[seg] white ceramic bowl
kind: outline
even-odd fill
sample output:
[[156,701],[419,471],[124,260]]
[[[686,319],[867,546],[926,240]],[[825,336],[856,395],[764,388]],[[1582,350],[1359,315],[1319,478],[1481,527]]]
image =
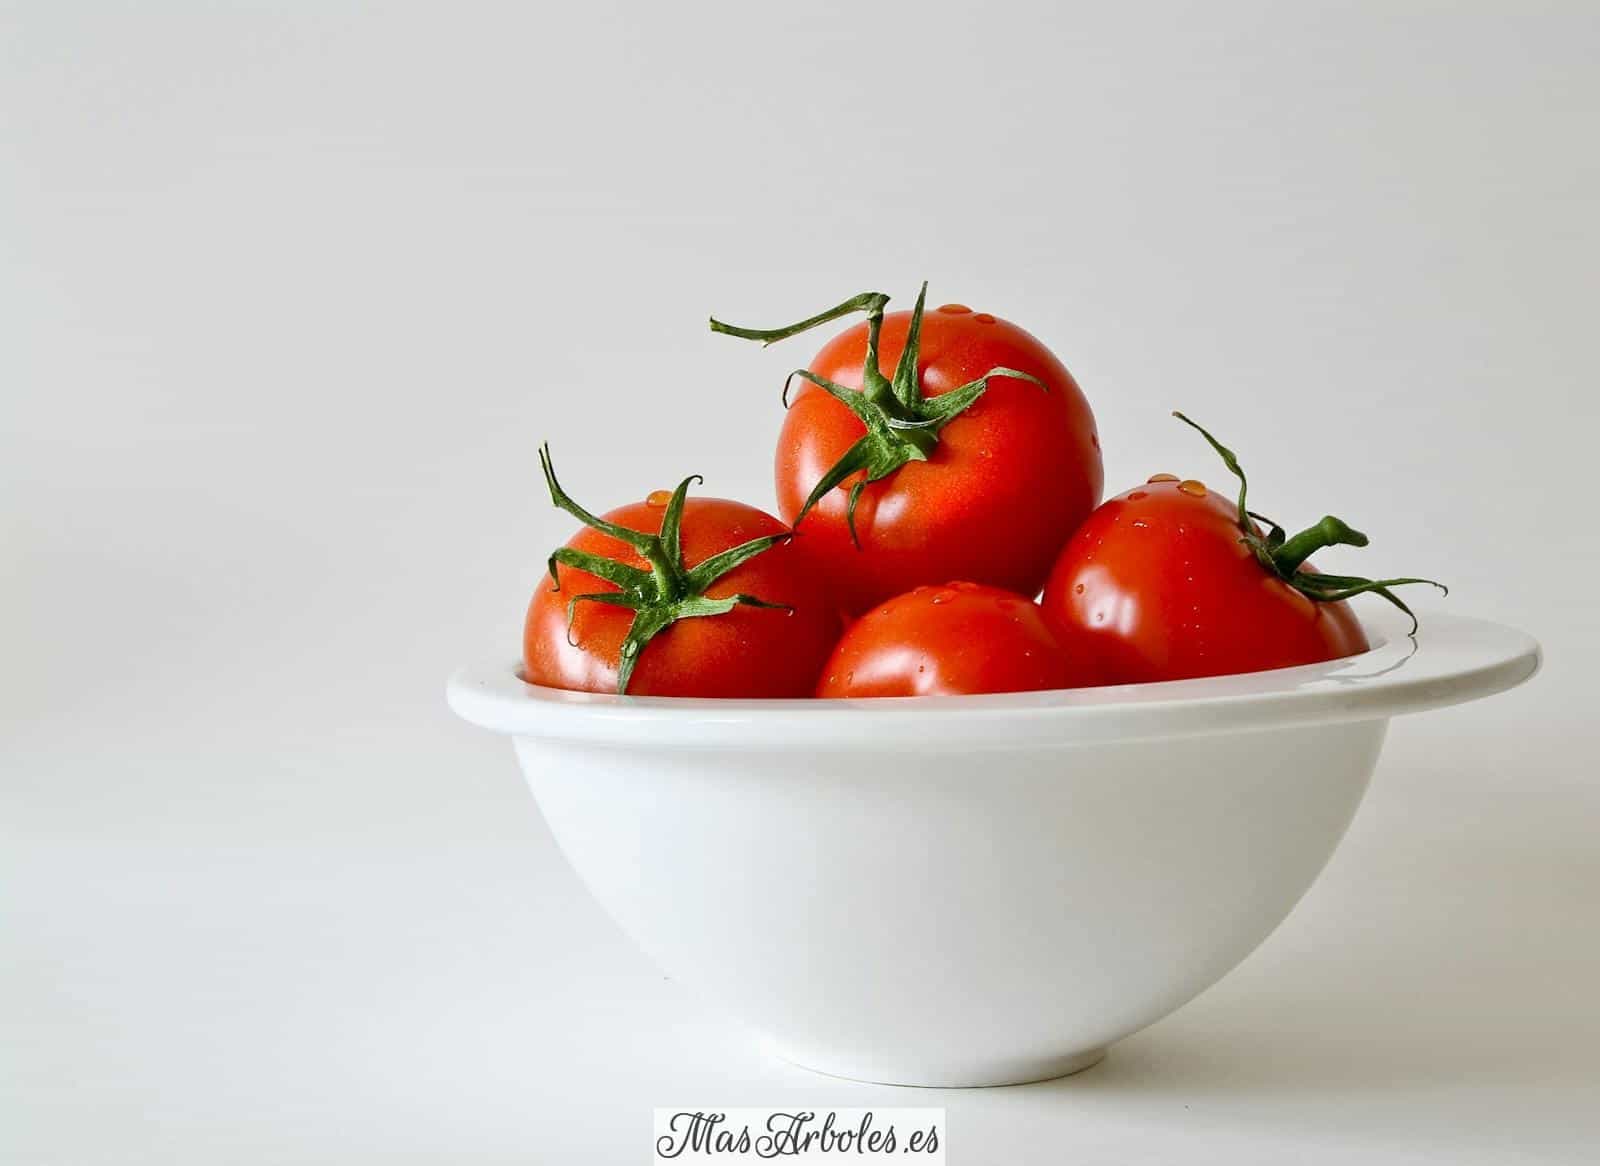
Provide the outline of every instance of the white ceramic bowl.
[[829,1074],[878,1082],[938,1086],[992,1085],[1049,1078],[1093,1065],[1110,1044],[1168,1014],[1233,968],[1281,922],[1323,868],[1363,796],[1391,716],[1488,696],[1530,678],[1539,666],[1539,645],[1515,629],[1431,613],[1415,642],[1387,618],[1368,625],[1374,651],[1326,664],[1196,681],[995,696],[827,701],[738,701],[595,696],[523,684],[510,660],[463,670],[449,681],[450,705],[469,722],[508,734],[558,844],[602,905],[664,969],[764,1033],[778,1056]]

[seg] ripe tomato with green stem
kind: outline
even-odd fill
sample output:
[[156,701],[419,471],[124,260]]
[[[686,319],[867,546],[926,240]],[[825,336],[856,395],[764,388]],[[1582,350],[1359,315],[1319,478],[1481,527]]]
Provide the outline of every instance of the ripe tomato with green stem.
[[793,372],[784,393],[788,409],[776,448],[775,473],[779,510],[828,576],[843,607],[854,613],[924,583],[963,578],[1031,596],[1038,592],[1061,545],[1098,502],[1104,480],[1099,441],[1089,404],[1068,370],[1044,344],[1015,324],[956,303],[925,312],[926,283],[910,312],[885,313],[887,295],[866,292],[797,324],[775,329],[747,329],[711,320],[714,331],[770,344],[860,311],[867,318],[826,343],[807,367]]
[[1135,683],[1251,672],[1337,659],[1369,649],[1366,634],[1346,599],[1371,591],[1412,615],[1392,588],[1415,583],[1441,584],[1418,578],[1370,579],[1321,573],[1309,563],[1309,555],[1333,545],[1366,546],[1368,537],[1332,515],[1290,537],[1279,524],[1247,508],[1247,479],[1233,452],[1181,413],[1174,415],[1203,435],[1239,483],[1237,500],[1230,500],[1195,480],[1162,473],[1097,508],[1062,551],[1042,596],[1043,609],[1066,649],[1094,659],[1109,683]]
[[839,631],[839,620],[823,584],[790,541],[790,531],[772,515],[733,500],[686,496],[696,477],[598,517],[573,501],[559,484],[546,446],[539,456],[553,504],[580,520],[585,527],[549,557],[550,584],[537,587],[525,620],[523,679],[535,684],[582,691],[689,697],[808,697]]
[[856,620],[846,631],[827,662],[817,690],[818,697],[879,697],[980,694],[1078,687],[1098,683],[1098,673],[1085,659],[1066,653],[1046,623],[1038,606],[1025,596],[961,580],[941,586],[922,586],[882,603]]

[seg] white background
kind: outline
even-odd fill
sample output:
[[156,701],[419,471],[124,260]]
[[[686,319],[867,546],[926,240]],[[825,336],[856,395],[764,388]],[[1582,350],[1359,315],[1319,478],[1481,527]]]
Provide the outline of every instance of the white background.
[[[0,721],[3,731],[0,1161],[34,1164],[642,1161],[654,1105],[944,1105],[953,1163],[1229,1161],[1580,1162],[1597,1142],[1599,795],[1594,779],[1596,307],[1600,19],[1593,4],[1526,4],[920,5],[0,4]],[[766,504],[782,373],[809,358],[809,339],[767,352],[705,332],[708,311],[755,323],[787,321],[870,286],[907,300],[925,276],[934,296],[1007,315],[1049,339],[1097,408],[1113,491],[1161,470],[1219,478],[1210,454],[1165,412],[1184,407],[1241,451],[1265,509],[1305,521],[1333,509],[1373,535],[1373,548],[1327,559],[1337,569],[1428,573],[1453,583],[1448,608],[1524,625],[1547,644],[1548,668],[1531,686],[1492,702],[1399,723],[1348,841],[1296,914],[1237,974],[1082,1077],[1034,1087],[946,1094],[854,1086],[765,1061],[733,1025],[652,970],[590,902],[555,853],[504,744],[452,720],[441,702],[444,675],[468,658],[515,654],[525,597],[568,522],[548,510],[532,452],[548,436],[574,493],[603,508],[700,471],[709,489]]]

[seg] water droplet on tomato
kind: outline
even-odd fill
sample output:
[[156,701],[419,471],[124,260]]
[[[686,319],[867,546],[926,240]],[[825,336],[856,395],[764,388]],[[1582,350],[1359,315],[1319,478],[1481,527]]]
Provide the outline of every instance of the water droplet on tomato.
[[1147,483],[1170,482],[1175,482],[1179,481],[1178,476],[1168,473],[1158,473],[1151,476],[1147,479]]
[[976,322],[987,324],[991,324],[996,322],[996,317],[986,312],[975,313],[973,317]]
[[1102,610],[1101,612],[1096,612],[1095,617],[1095,622],[1104,622],[1105,618],[1105,614]]
[[1146,491],[1138,490],[1134,490],[1127,495],[1128,501],[1137,501],[1146,498],[1148,495]]
[[1080,595],[1084,593],[1086,589],[1085,584],[1081,583],[1076,584],[1074,588],[1074,593]]
[[1134,519],[1131,524],[1135,529],[1146,529],[1149,527],[1149,523],[1142,519]]
[[662,489],[652,491],[647,497],[646,500],[647,505],[658,508],[665,507],[671,499],[672,495],[670,491]]
[[946,589],[941,589],[933,594],[931,598],[931,603],[937,605],[943,604],[948,602],[956,597],[955,593]]
[[1207,490],[1204,484],[1198,480],[1188,479],[1179,483],[1178,490],[1193,497],[1201,498],[1206,496]]
[[917,669],[918,673],[925,673],[925,665],[919,665]]
[[951,581],[948,586],[954,590],[969,592],[979,590],[978,585],[970,581],[965,580]]
[[948,303],[939,307],[937,311],[947,314],[963,314],[971,312],[971,308],[963,304],[955,303]]

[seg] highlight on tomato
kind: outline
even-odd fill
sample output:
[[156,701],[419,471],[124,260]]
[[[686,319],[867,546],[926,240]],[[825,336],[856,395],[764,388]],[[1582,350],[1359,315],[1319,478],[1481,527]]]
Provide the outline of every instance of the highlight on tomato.
[[1247,479],[1234,453],[1181,413],[1174,415],[1201,433],[1239,482],[1236,502],[1211,491],[1201,481],[1162,474],[1098,507],[1063,549],[1043,593],[1042,608],[1067,650],[1095,660],[1109,683],[1134,683],[1244,673],[1336,659],[1368,650],[1369,642],[1347,599],[1373,592],[1416,619],[1392,588],[1421,582],[1446,590],[1432,580],[1409,578],[1374,579],[1321,573],[1309,561],[1309,556],[1332,545],[1367,546],[1368,537],[1332,515],[1290,537],[1279,524],[1247,508]]
[[584,528],[549,556],[550,585],[536,588],[525,621],[523,679],[534,684],[581,691],[693,697],[809,697],[839,630],[839,619],[820,580],[790,541],[790,531],[773,516],[737,501],[686,495],[699,476],[686,478],[675,488],[597,516],[571,500],[559,483],[546,445],[539,456],[553,504],[582,521]]
[[880,697],[977,694],[1077,687],[1099,683],[1098,673],[1085,658],[1065,652],[1037,606],[1026,597],[994,587],[961,581],[941,586],[923,586],[884,602],[849,626],[825,666],[816,694],[820,697]]
[[751,329],[710,321],[716,332],[771,344],[860,311],[867,318],[826,343],[807,367],[793,372],[783,394],[788,408],[776,448],[775,471],[779,513],[796,530],[848,611],[857,612],[923,583],[962,578],[1031,596],[1038,592],[1061,546],[1099,501],[1104,480],[1099,441],[1090,407],[1069,371],[1043,343],[1014,323],[954,302],[925,313],[926,283],[911,310],[885,314],[887,294],[863,293],[799,323],[775,329]]

